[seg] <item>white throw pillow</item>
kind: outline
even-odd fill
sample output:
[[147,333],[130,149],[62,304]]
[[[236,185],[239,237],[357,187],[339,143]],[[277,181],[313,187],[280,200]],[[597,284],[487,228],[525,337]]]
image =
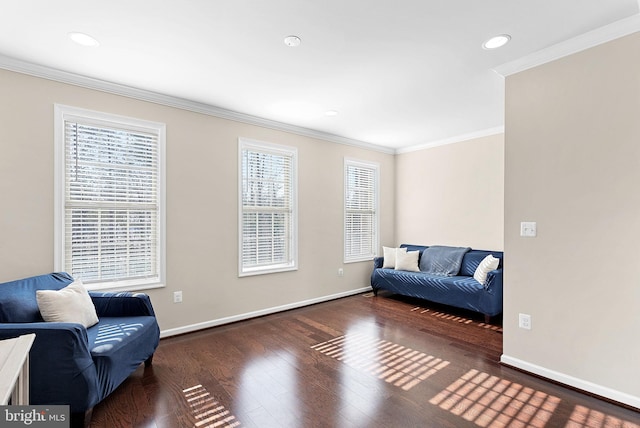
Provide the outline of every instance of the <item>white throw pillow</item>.
[[41,314],[44,320],[48,322],[64,322],[79,323],[87,327],[94,325],[99,321],[96,312],[95,307],[86,289],[80,280],[77,280],[60,290],[37,290],[36,295],[37,303]]
[[478,266],[475,271],[473,276],[479,283],[484,285],[487,277],[487,274],[491,271],[497,269],[500,259],[496,258],[491,255],[487,255]]
[[395,269],[398,270],[410,271],[419,272],[418,260],[420,252],[418,251],[412,251],[402,252],[398,251],[396,254],[396,260]]
[[395,268],[396,262],[396,252],[402,252],[406,253],[407,249],[405,248],[397,248],[383,247],[383,268]]

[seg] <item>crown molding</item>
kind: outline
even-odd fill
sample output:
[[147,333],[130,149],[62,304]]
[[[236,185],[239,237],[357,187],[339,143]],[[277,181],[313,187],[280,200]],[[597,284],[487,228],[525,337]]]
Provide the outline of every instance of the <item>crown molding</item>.
[[445,145],[453,144],[470,140],[504,133],[504,126],[500,126],[459,135],[445,139],[433,141],[418,145],[397,149],[394,153],[400,154],[423,150]]
[[636,32],[640,31],[640,14],[634,15],[588,32],[552,46],[543,49],[513,61],[500,65],[493,69],[498,74],[505,77],[564,57],[619,38]]
[[24,61],[0,54],[0,68],[11,71],[72,85],[153,103],[239,122],[331,142],[394,155],[395,149],[315,130],[229,110],[215,106],[186,99],[93,78],[48,67]]

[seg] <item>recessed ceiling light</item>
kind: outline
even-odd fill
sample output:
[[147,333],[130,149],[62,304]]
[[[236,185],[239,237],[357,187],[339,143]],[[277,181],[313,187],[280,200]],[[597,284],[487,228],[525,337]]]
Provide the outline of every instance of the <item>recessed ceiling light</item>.
[[499,35],[492,37],[483,43],[483,48],[489,50],[498,48],[503,46],[509,42],[511,38],[511,36],[507,34],[501,34],[503,35]]
[[290,47],[296,47],[300,45],[301,41],[301,40],[298,36],[290,35],[291,36],[287,36],[284,40],[285,45],[289,46]]
[[328,110],[326,111],[325,112],[325,116],[330,116],[328,117],[337,116],[339,112],[335,110]]
[[78,32],[70,32],[68,35],[71,40],[80,45],[88,47],[95,47],[99,46],[99,42],[94,38],[84,33]]

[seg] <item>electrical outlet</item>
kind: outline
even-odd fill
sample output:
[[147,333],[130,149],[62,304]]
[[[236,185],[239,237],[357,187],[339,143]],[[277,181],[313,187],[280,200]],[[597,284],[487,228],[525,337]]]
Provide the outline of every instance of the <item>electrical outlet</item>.
[[523,329],[531,330],[531,316],[527,314],[520,313],[519,316],[519,327]]
[[344,276],[344,272],[343,268],[339,268],[338,271],[338,275],[339,277],[343,277]]
[[183,296],[182,295],[182,291],[175,291],[173,294],[173,302],[176,303],[182,303]]

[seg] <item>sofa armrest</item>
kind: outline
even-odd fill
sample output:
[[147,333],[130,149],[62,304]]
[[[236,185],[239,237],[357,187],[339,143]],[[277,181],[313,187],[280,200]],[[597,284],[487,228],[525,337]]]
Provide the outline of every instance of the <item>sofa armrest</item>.
[[379,268],[381,268],[383,265],[384,258],[382,257],[374,257],[373,261],[374,263],[373,269]]
[[498,293],[502,294],[503,282],[503,269],[501,268],[488,272],[486,281],[484,286],[485,290],[491,294],[495,294]]
[[[0,339],[14,338],[26,334],[33,333],[37,334],[30,352],[37,356],[31,359],[31,365],[39,365],[41,360],[38,355],[46,356],[46,359],[61,365],[76,366],[79,370],[83,370],[88,366],[92,365],[93,361],[89,353],[87,331],[81,324],[73,323],[43,322],[35,323],[0,323]],[[53,370],[53,366],[49,365],[47,370]]]
[[144,293],[120,292],[97,292],[91,291],[89,294],[94,304],[98,317],[147,316],[155,316],[153,308],[149,296]]
[[30,400],[32,404],[67,404],[71,406],[71,411],[83,411],[93,406],[98,400],[98,388],[96,370],[88,346],[87,330],[80,324],[74,323],[42,322],[32,323],[0,323],[0,339],[14,338],[24,334],[35,333],[36,336],[29,355],[30,385]]

